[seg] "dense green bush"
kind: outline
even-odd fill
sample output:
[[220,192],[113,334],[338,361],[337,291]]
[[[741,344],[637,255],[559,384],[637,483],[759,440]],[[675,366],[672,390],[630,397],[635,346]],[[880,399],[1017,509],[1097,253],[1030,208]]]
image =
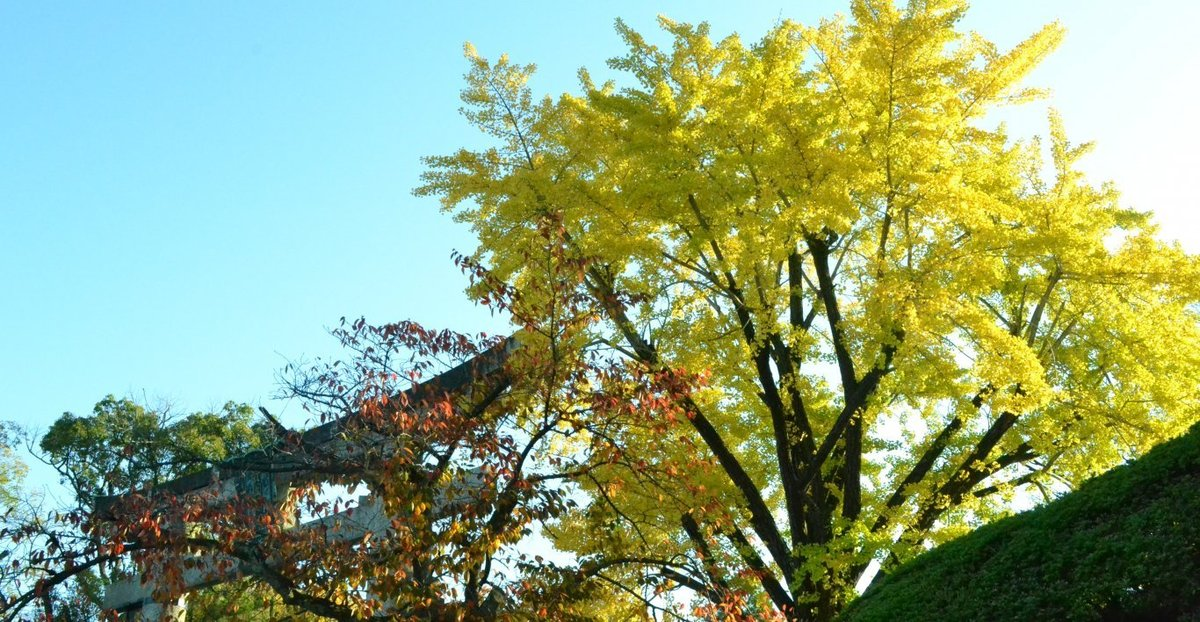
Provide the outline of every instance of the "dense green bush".
[[1032,620],[1126,621],[1139,620],[1200,620],[1200,423],[1185,436],[1159,446],[1140,459],[1092,479],[1072,493],[1044,507],[993,523],[914,559],[880,581],[850,607],[841,619],[850,622],[909,620],[969,621]]

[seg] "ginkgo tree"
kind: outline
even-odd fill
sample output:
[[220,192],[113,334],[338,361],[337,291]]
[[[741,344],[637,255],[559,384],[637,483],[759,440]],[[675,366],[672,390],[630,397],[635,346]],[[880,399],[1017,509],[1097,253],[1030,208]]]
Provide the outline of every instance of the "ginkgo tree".
[[[861,578],[1007,511],[1015,494],[1053,494],[1179,433],[1198,416],[1200,263],[1159,239],[1148,214],[1123,207],[1113,186],[1090,183],[1076,167],[1090,145],[1070,143],[1059,118],[1051,114],[1047,142],[1010,136],[987,118],[991,110],[1041,96],[1021,81],[1062,39],[1063,28],[1051,23],[1008,52],[957,26],[967,7],[961,0],[854,0],[849,16],[806,26],[785,20],[752,44],[734,35],[714,42],[707,26],[659,20],[670,42],[660,47],[618,21],[627,52],[609,63],[615,79],[599,84],[584,70],[580,93],[538,99],[526,85],[534,67],[482,59],[470,46],[464,115],[494,141],[489,148],[430,158],[420,195],[440,196],[444,209],[475,229],[480,244],[473,257],[492,276],[471,291],[485,301],[497,282],[518,291],[545,276],[532,246],[545,241],[581,267],[569,282],[597,319],[586,345],[621,357],[630,373],[691,373],[699,380],[675,395],[679,416],[669,429],[628,429],[621,436],[627,456],[672,477],[647,477],[636,469],[598,468],[580,485],[590,501],[546,527],[555,544],[578,555],[582,571],[637,592],[652,576],[662,580],[649,603],[679,611],[826,621],[843,609]],[[685,586],[705,606],[690,610],[662,591]],[[668,577],[661,561],[689,559],[692,575]],[[546,221],[561,223],[560,237],[538,241]]]

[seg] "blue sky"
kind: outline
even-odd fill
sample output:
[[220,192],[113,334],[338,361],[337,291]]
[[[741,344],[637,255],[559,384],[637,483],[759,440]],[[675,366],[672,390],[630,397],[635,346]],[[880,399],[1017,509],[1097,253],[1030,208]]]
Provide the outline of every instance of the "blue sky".
[[[490,58],[506,51],[515,61],[539,64],[534,90],[555,93],[574,89],[576,69],[584,65],[603,77],[603,60],[621,51],[611,23],[618,15],[640,30],[652,30],[658,12],[685,21],[709,20],[717,36],[735,31],[752,40],[781,17],[808,23],[845,9],[845,2],[623,2],[444,3],[436,8],[399,3],[52,3],[0,3],[0,357],[0,417],[44,429],[63,411],[83,413],[107,393],[173,403],[179,411],[206,409],[230,399],[265,405],[297,424],[304,418],[296,406],[271,401],[276,371],[288,361],[336,353],[325,330],[344,315],[378,322],[406,319],[468,331],[504,331],[504,325],[461,295],[465,281],[448,259],[452,249],[472,250],[471,234],[439,213],[435,201],[412,197],[423,157],[479,142],[457,113],[465,40]],[[1051,87],[1072,137],[1099,142],[1086,167],[1099,179],[1114,179],[1133,207],[1157,210],[1167,234],[1200,251],[1200,208],[1196,186],[1200,60],[1192,29],[1200,20],[1199,3],[1078,1],[978,1],[965,23],[1007,48],[1055,18],[1068,26],[1068,41],[1033,77],[1032,83]],[[1044,104],[1008,115],[1017,133],[1044,132]]]

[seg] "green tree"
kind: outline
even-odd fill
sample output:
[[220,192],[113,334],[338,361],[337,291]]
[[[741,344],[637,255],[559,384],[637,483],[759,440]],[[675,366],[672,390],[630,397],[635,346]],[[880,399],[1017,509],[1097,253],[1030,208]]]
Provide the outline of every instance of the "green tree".
[[228,402],[217,412],[196,412],[178,418],[166,410],[149,409],[128,399],[118,399],[110,394],[95,405],[90,416],[78,416],[68,412],[59,417],[41,439],[39,445],[47,460],[74,491],[79,502],[88,506],[96,496],[119,494],[160,483],[202,468],[262,445],[266,428],[254,423],[254,410],[247,405]]
[[678,424],[627,428],[616,437],[629,458],[654,470],[600,469],[582,483],[593,502],[548,529],[558,546],[578,553],[585,568],[635,594],[646,584],[690,587],[709,612],[827,621],[843,609],[874,560],[885,567],[1007,511],[1014,493],[1076,483],[1181,432],[1200,415],[1195,387],[1200,380],[1200,263],[1159,239],[1148,215],[1122,207],[1112,186],[1089,183],[1075,167],[1090,145],[1071,144],[1057,115],[1050,118],[1047,168],[1040,140],[1018,140],[986,122],[989,111],[1039,95],[1019,82],[1060,41],[1063,29],[1052,23],[1008,52],[956,27],[967,6],[960,0],[854,0],[850,15],[808,27],[785,20],[752,45],[735,36],[713,41],[708,28],[660,19],[671,43],[661,48],[618,21],[628,52],[609,63],[620,77],[599,85],[584,70],[581,93],[538,99],[525,84],[534,67],[483,60],[470,47],[464,115],[495,141],[491,148],[430,158],[420,195],[432,195],[479,236],[479,248],[469,259],[488,270],[470,291],[484,302],[510,287],[527,309],[553,310],[532,286],[546,280],[546,262],[570,261],[579,271],[558,271],[599,322],[582,342],[624,358],[631,373],[692,372],[705,381],[677,396]]

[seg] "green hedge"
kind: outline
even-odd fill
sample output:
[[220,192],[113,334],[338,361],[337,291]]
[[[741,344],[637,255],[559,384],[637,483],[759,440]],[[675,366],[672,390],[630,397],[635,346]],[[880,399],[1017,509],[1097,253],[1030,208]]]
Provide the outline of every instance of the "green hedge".
[[1200,621],[1200,427],[1198,423],[1188,434],[1153,449],[1142,458],[1087,481],[1078,490],[1040,508],[990,524],[904,564],[853,603],[840,619],[849,622],[908,620],[975,621],[1075,620],[1079,621],[1184,620]]

